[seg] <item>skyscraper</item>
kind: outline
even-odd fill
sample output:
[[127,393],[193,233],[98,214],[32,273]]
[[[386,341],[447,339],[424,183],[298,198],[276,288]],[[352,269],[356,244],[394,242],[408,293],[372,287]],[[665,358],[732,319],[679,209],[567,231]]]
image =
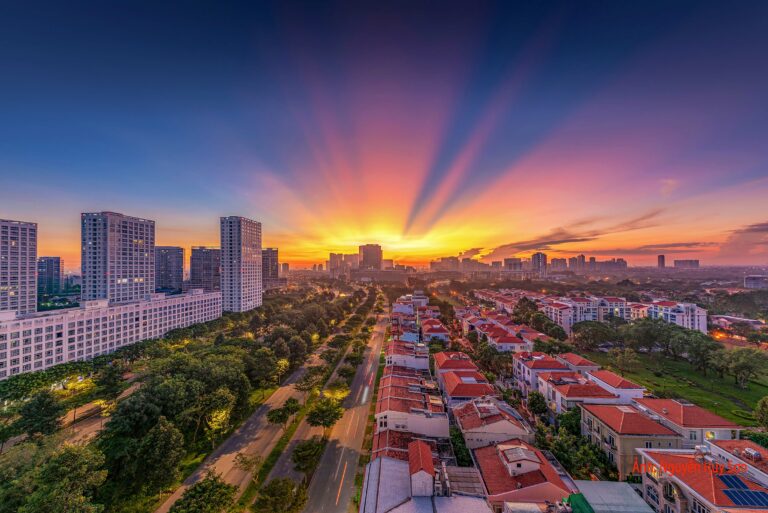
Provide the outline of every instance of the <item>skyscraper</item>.
[[0,219],[0,311],[8,311],[15,312],[20,315],[35,312],[37,304],[37,224],[33,223]]
[[37,280],[38,294],[56,294],[61,292],[63,287],[63,266],[61,257],[44,257],[37,258]]
[[523,267],[522,264],[522,259],[517,257],[510,258],[505,258],[503,261],[505,270],[512,271],[521,271]]
[[279,282],[278,248],[264,248],[262,251],[262,281],[263,289],[267,289],[277,287]]
[[197,246],[191,248],[190,269],[190,288],[195,289],[202,289],[208,292],[221,290],[221,251],[219,248],[209,247]]
[[83,279],[82,300],[107,299],[111,302],[121,303],[139,300],[154,292],[155,282],[155,221],[133,217],[111,212],[83,213],[81,217],[82,242],[81,251],[81,263]]
[[282,263],[281,268],[281,272],[283,275],[287,275],[289,273],[290,269],[289,263]]
[[541,252],[537,252],[531,256],[532,270],[537,273],[541,276],[545,276],[547,269],[547,255]]
[[382,267],[382,263],[383,255],[381,246],[377,244],[368,244],[359,246],[359,253],[360,257],[359,264],[359,269],[369,269],[380,270]]
[[665,268],[665,255],[658,255],[658,268]]
[[157,246],[155,249],[155,290],[160,291],[179,292],[182,290],[184,267],[184,250],[182,247],[166,246]]
[[330,253],[329,258],[327,262],[327,268],[331,277],[337,277],[344,274],[344,254]]
[[235,216],[221,217],[221,271],[223,311],[240,312],[248,311],[262,305],[262,266],[261,243],[261,223],[246,218]]

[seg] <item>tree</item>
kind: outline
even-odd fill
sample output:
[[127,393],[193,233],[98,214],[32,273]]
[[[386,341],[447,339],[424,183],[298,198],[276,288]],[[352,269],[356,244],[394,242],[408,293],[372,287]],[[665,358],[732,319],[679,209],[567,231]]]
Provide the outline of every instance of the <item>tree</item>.
[[454,450],[458,466],[463,467],[467,467],[472,466],[472,459],[461,430],[457,427],[451,425],[450,430],[450,436],[451,444]]
[[271,481],[260,491],[259,496],[254,505],[256,513],[297,513],[301,511],[306,503],[307,499],[307,493],[305,487],[288,478],[279,478]]
[[540,392],[536,391],[531,391],[528,396],[527,403],[527,408],[532,415],[539,416],[545,414],[548,410],[548,408],[545,397]]
[[764,371],[768,359],[763,351],[754,348],[747,347],[743,348],[738,348],[730,351],[731,355],[729,371],[734,377],[736,383],[739,387],[744,389],[748,388],[749,381],[756,377]]
[[297,413],[301,410],[301,403],[297,399],[293,398],[289,398],[284,402],[283,408],[290,414],[288,415],[293,415]]
[[581,408],[577,406],[572,408],[557,416],[557,424],[559,427],[564,429],[569,433],[575,436],[581,436]]
[[238,453],[234,459],[234,463],[237,468],[251,474],[251,479],[254,484],[258,484],[259,480],[259,474],[263,463],[263,459],[259,454],[248,455],[244,453]]
[[282,408],[274,408],[270,409],[267,413],[267,419],[270,423],[282,425],[284,429],[291,415],[285,408],[281,407]]
[[97,386],[103,390],[107,397],[111,398],[115,398],[123,391],[123,367],[116,361],[111,364],[104,367],[97,376],[95,382]]
[[310,410],[307,415],[307,423],[311,426],[321,426],[327,429],[332,427],[343,415],[343,409],[335,400],[327,398],[322,398],[316,402],[314,406]]
[[538,308],[535,302],[527,297],[523,297],[518,302],[513,309],[512,318],[517,323],[526,324],[530,324],[530,320],[533,315],[538,312]]
[[356,368],[351,365],[343,365],[337,370],[337,374],[343,378],[348,382],[351,382],[354,377],[356,373]]
[[184,438],[181,432],[170,422],[166,418],[161,416],[156,424],[140,442],[137,459],[140,470],[138,475],[150,490],[157,491],[173,483],[178,475],[178,466],[185,455]]
[[170,513],[222,513],[233,505],[235,494],[237,487],[224,482],[219,475],[209,471],[203,479],[194,484],[183,493],[182,497],[170,508]]
[[756,421],[758,422],[758,424],[764,428],[768,429],[768,395],[759,400],[753,413]]
[[66,409],[51,391],[41,391],[36,394],[19,409],[19,418],[16,424],[18,429],[26,433],[31,436],[40,433],[40,434],[49,435],[57,431],[61,424],[61,417],[66,413]]
[[317,374],[309,372],[303,375],[301,379],[294,385],[295,389],[305,394],[305,398],[308,393],[320,387],[323,381],[323,378],[322,374]]
[[325,445],[319,436],[315,436],[310,439],[301,441],[297,443],[291,456],[291,460],[294,464],[294,468],[298,471],[303,472],[308,475],[312,473],[316,467],[322,455]]
[[250,370],[249,377],[256,387],[266,387],[274,385],[277,379],[277,359],[273,351],[268,348],[259,348],[253,354],[254,365]]
[[292,367],[297,367],[305,361],[308,351],[307,343],[299,336],[292,336],[287,343],[290,353],[290,358],[289,360]]
[[205,403],[206,436],[211,442],[213,449],[215,446],[215,442],[221,434],[225,433],[229,429],[231,416],[235,403],[235,397],[229,389],[225,387],[220,387],[214,391],[211,395],[206,398]]
[[624,349],[615,348],[610,351],[609,354],[615,366],[623,377],[625,372],[630,371],[636,367],[639,363],[639,360],[637,354],[634,350],[628,348]]
[[613,328],[607,324],[596,321],[583,321],[574,324],[572,328],[574,344],[580,351],[592,351],[598,346],[603,343],[616,340],[617,334]]
[[23,506],[18,509],[19,513],[97,513],[103,511],[103,506],[92,502],[93,496],[106,479],[106,471],[101,468],[104,462],[104,455],[86,446],[65,445],[63,449],[43,465],[35,479],[37,487],[33,493],[27,497]]
[[291,354],[290,349],[286,341],[281,337],[275,340],[272,345],[271,348],[278,359],[290,359]]

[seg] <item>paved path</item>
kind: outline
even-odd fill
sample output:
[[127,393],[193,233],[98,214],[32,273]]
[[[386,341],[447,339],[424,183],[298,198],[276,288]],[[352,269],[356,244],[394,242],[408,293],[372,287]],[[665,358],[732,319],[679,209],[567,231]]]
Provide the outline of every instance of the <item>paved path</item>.
[[251,474],[235,466],[234,460],[238,453],[253,455],[257,454],[265,459],[277,443],[283,432],[282,426],[269,423],[266,418],[266,413],[272,408],[279,408],[291,397],[301,399],[303,394],[295,389],[293,385],[305,372],[307,366],[317,364],[320,360],[314,353],[305,365],[298,369],[261,405],[253,413],[234,433],[215,449],[191,475],[163,503],[155,513],[165,513],[183,495],[184,491],[203,477],[210,469],[220,474],[225,482],[235,485],[239,488],[237,496],[243,493],[251,480]]
[[341,420],[334,426],[326,448],[308,490],[309,499],[304,512],[311,513],[347,513],[355,488],[354,480],[363,443],[380,355],[387,324],[387,315],[379,315],[371,340],[372,348],[353,381],[350,394],[345,401],[346,411]]

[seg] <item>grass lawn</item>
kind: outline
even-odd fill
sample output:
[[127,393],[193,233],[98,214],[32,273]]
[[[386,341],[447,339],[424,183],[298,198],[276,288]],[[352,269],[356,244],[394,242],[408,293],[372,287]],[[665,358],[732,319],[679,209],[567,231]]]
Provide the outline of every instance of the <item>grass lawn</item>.
[[[635,370],[625,373],[625,377],[646,387],[653,392],[671,394],[705,408],[729,420],[745,426],[753,426],[757,424],[749,416],[759,400],[768,394],[768,382],[763,376],[757,381],[750,382],[748,389],[742,389],[736,386],[732,376],[726,376],[722,379],[711,371],[704,376],[692,369],[688,363],[669,359],[661,355],[652,355],[638,354],[640,364]],[[586,357],[607,368],[611,368],[611,361],[607,353],[588,353]]]

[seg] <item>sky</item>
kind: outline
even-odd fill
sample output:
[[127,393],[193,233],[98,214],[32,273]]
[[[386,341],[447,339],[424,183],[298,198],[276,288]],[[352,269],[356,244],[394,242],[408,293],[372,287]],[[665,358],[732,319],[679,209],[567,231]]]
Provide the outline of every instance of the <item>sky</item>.
[[263,246],[278,246],[281,260],[300,265],[326,260],[328,252],[353,252],[360,243],[381,243],[386,257],[416,265],[440,256],[463,255],[490,261],[542,251],[555,258],[581,253],[602,258],[622,257],[632,265],[651,265],[662,252],[669,258],[700,258],[703,265],[768,264],[768,2],[646,1],[407,2],[7,2],[0,6],[0,218],[38,222],[40,255],[62,255],[68,270],[79,268],[79,213],[108,210],[155,220],[158,245],[218,245],[218,217],[238,214],[263,222]]

